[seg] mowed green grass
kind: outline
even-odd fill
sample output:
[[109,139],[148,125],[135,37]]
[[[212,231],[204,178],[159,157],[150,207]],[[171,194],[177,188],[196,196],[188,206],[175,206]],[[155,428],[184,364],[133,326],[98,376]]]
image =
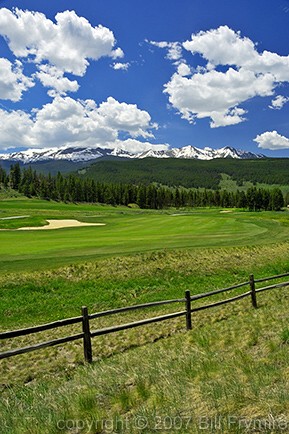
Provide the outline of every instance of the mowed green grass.
[[[289,234],[289,216],[286,212],[280,213],[253,213],[236,211],[225,213],[219,209],[182,211],[182,210],[159,211],[139,210],[122,207],[64,204],[37,200],[15,199],[0,202],[0,229],[5,229],[0,232],[0,271],[20,271],[49,268],[74,262],[107,256],[124,255],[163,249],[240,246],[271,243],[285,240]],[[104,226],[96,226],[76,228],[67,228],[45,231],[30,230],[26,231],[16,231],[17,227],[30,226],[43,226],[47,219],[66,219],[70,218],[93,223],[104,223]],[[20,219],[5,219],[17,216],[28,216]]]

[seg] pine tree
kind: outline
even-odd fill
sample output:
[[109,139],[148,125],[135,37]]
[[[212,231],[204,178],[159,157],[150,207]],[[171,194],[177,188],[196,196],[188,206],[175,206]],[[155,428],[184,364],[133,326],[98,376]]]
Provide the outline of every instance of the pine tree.
[[271,193],[271,209],[275,211],[280,211],[283,206],[284,206],[284,200],[282,192],[279,188],[274,188]]
[[12,189],[18,190],[21,182],[21,171],[19,163],[18,162],[13,165],[11,165],[10,170],[10,185]]
[[146,208],[147,200],[147,190],[145,185],[141,185],[138,187],[137,196],[137,204],[139,207],[143,209]]

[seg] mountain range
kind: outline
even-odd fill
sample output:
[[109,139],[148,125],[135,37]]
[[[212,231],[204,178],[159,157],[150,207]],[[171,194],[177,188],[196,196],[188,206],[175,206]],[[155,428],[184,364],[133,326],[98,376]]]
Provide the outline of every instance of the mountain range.
[[31,149],[23,151],[4,154],[0,154],[0,162],[18,162],[22,164],[29,164],[52,161],[68,161],[78,163],[101,159],[105,159],[113,157],[130,159],[159,158],[193,159],[202,160],[208,160],[224,158],[243,159],[254,159],[267,158],[263,155],[236,149],[232,147],[226,147],[215,149],[208,147],[202,149],[189,145],[184,147],[158,151],[151,149],[144,152],[134,153],[119,148],[107,149],[88,147],[65,147],[45,149]]

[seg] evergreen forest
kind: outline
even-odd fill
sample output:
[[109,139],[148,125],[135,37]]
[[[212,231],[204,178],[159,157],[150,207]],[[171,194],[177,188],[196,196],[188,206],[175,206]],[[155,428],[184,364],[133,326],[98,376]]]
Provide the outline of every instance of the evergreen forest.
[[250,187],[246,192],[238,190],[234,192],[223,190],[202,189],[167,186],[155,183],[147,184],[143,183],[103,182],[96,181],[92,178],[82,177],[76,174],[70,174],[64,177],[60,172],[55,176],[38,173],[30,167],[24,169],[17,163],[11,166],[9,174],[0,166],[0,185],[4,188],[9,187],[29,197],[38,197],[42,199],[69,202],[83,202],[131,206],[136,205],[143,209],[163,209],[171,207],[227,207],[248,209],[253,211],[264,210],[279,210],[287,204],[288,198],[284,198],[282,192],[279,188],[268,189],[264,188]]

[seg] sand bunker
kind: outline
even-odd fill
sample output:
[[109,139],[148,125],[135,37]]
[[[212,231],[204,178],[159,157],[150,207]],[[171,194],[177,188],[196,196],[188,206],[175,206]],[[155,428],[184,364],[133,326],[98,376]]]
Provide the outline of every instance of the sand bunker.
[[102,226],[106,224],[104,223],[94,223],[80,222],[77,220],[70,219],[67,219],[63,220],[47,220],[48,224],[48,225],[37,227],[23,227],[16,229],[19,230],[46,230],[75,227],[94,226]]

